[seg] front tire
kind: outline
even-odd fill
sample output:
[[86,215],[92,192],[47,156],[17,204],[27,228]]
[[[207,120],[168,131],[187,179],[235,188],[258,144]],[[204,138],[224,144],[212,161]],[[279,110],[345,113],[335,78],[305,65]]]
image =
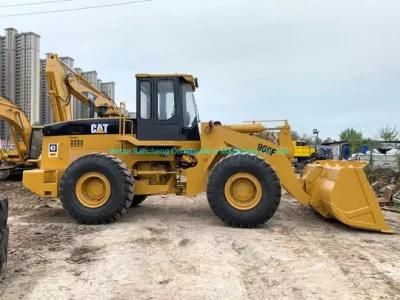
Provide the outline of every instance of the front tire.
[[133,198],[134,182],[132,175],[125,164],[119,159],[111,155],[100,153],[85,155],[73,162],[67,169],[62,178],[60,187],[61,201],[64,208],[77,222],[85,224],[100,224],[113,222],[124,214],[130,206]]
[[224,222],[229,226],[236,227],[252,228],[264,223],[272,217],[279,206],[281,195],[281,187],[279,179],[273,169],[262,159],[254,155],[244,154],[234,154],[221,159],[214,167],[209,176],[207,188],[207,196],[209,204],[214,213]]

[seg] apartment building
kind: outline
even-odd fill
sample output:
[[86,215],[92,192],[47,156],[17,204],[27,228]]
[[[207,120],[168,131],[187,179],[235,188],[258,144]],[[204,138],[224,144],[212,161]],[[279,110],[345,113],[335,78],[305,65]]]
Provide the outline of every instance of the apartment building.
[[113,82],[102,82],[100,85],[100,90],[110,98],[113,100],[115,100],[115,83]]
[[[46,74],[46,59],[40,59],[40,37],[37,33],[29,32],[19,33],[15,28],[7,28],[4,35],[0,35],[0,96],[4,97],[10,100],[26,112],[29,119],[33,125],[42,124],[49,124],[53,122],[53,114],[50,102],[48,98],[48,90]],[[115,92],[115,82],[103,82],[99,79],[96,71],[85,72],[78,68],[74,69],[74,59],[70,57],[66,56],[60,58],[69,68],[73,69],[93,85],[113,99]],[[89,108],[73,97],[71,101],[72,114],[74,119],[88,118],[89,114]],[[9,129],[6,122],[0,120],[0,140],[5,140],[9,138]]]
[[[39,99],[40,95],[40,36],[32,32],[19,33],[15,28],[6,28],[4,36],[0,36],[0,95],[9,99],[25,111],[32,124],[40,124],[40,103]],[[0,139],[8,139],[9,131],[8,127],[4,121],[0,121]]]

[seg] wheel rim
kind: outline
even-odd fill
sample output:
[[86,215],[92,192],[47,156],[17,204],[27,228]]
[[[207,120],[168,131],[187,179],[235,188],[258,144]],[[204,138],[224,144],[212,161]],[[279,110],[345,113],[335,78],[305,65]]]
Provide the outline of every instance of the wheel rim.
[[225,184],[224,192],[227,200],[230,205],[237,209],[242,210],[249,210],[255,207],[261,201],[262,191],[261,185],[258,179],[254,176],[248,173],[240,172],[230,177]]
[[110,197],[111,193],[111,186],[109,181],[105,175],[95,172],[91,172],[85,174],[80,177],[76,185],[76,193],[78,201],[84,206],[90,208],[97,208],[103,206],[107,202]]

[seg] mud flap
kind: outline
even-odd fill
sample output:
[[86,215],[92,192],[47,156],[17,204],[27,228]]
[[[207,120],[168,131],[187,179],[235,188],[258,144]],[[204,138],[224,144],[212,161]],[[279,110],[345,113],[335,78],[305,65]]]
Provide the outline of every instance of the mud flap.
[[318,161],[312,164],[306,166],[302,179],[305,185],[305,191],[311,196],[310,205],[322,215],[327,218],[334,218],[351,227],[387,233],[393,233],[386,223],[375,194],[367,179],[364,170],[366,163],[357,161],[336,161],[329,160],[325,161]]

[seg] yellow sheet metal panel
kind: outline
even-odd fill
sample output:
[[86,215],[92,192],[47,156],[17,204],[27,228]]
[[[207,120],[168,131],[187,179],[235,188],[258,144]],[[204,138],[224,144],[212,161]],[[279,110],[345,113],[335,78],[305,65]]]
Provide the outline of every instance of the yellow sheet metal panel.
[[54,198],[58,197],[58,188],[61,174],[57,171],[49,171],[38,169],[33,170],[24,171],[23,176],[23,183],[24,187],[41,197],[45,197]]
[[364,163],[347,161],[319,161],[306,167],[303,179],[305,183],[306,191],[311,197],[310,205],[326,218],[334,218],[347,225],[352,227],[388,233],[393,232],[386,223],[384,217],[374,193],[366,177],[363,169],[365,165]]

